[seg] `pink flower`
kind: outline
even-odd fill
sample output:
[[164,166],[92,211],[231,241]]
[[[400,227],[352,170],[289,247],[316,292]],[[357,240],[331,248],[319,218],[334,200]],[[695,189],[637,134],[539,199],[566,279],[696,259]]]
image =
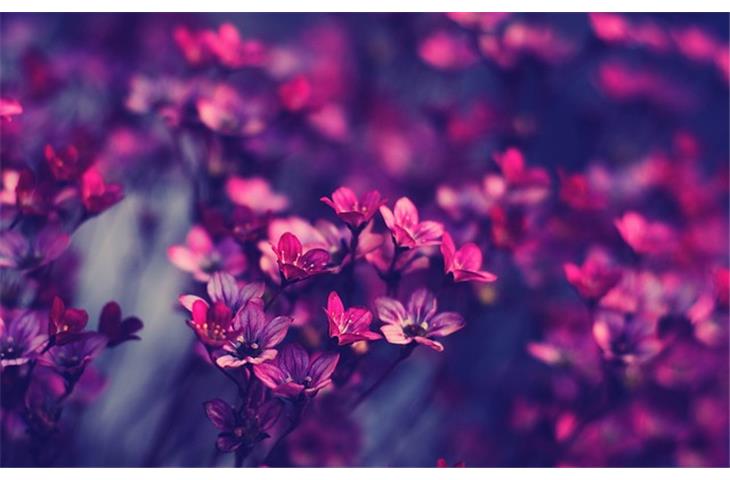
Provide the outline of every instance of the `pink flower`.
[[298,238],[294,235],[288,232],[281,236],[276,247],[272,245],[282,277],[287,281],[295,281],[302,280],[319,273],[325,269],[330,257],[328,252],[321,248],[314,248],[304,252],[302,245]]
[[565,263],[563,267],[567,280],[578,292],[584,298],[591,301],[598,300],[611,290],[620,280],[622,276],[622,271],[619,267],[615,266],[607,253],[599,249],[593,249],[588,254],[582,266],[571,263]]
[[111,184],[105,182],[99,170],[95,167],[91,167],[82,175],[81,182],[81,195],[83,204],[89,214],[94,215],[101,213],[122,200],[123,196],[123,190],[121,185],[113,183]]
[[221,135],[238,136],[248,136],[260,134],[266,127],[275,110],[274,99],[264,95],[259,95],[254,92],[249,92],[245,95],[229,85],[220,83],[211,88],[199,97],[195,103],[200,121],[211,130]]
[[457,35],[449,33],[445,31],[439,31],[432,34],[421,42],[418,51],[420,58],[434,68],[446,70],[460,70],[471,66],[478,61],[478,56],[468,37],[464,35]]
[[550,180],[549,174],[545,169],[538,167],[527,167],[523,154],[518,148],[509,148],[502,153],[494,155],[494,159],[500,168],[509,188],[509,194],[510,200],[516,203],[531,204],[539,203],[549,194]]
[[419,217],[418,212],[411,200],[406,197],[402,197],[396,202],[393,212],[386,205],[380,206],[380,212],[397,245],[403,248],[414,248],[438,244],[443,233],[443,226],[441,223],[430,221],[419,222]]
[[312,87],[309,81],[305,76],[299,75],[284,83],[279,87],[278,91],[281,102],[285,109],[295,112],[303,109],[308,106],[312,93]]
[[216,359],[218,365],[225,368],[237,368],[246,364],[256,365],[276,357],[277,352],[274,348],[285,338],[289,327],[293,321],[292,317],[280,316],[267,322],[263,308],[258,304],[251,304],[248,308],[244,308],[235,320],[235,330],[241,333],[234,339],[222,346],[226,353]]
[[138,340],[141,338],[135,333],[143,328],[143,324],[141,320],[136,317],[128,317],[122,320],[122,314],[120,306],[115,302],[108,302],[102,309],[99,320],[99,324],[98,331],[106,336],[109,341],[108,346],[113,347],[130,340]]
[[445,348],[441,343],[431,339],[435,337],[445,337],[463,328],[465,324],[462,316],[453,312],[447,312],[437,313],[437,302],[432,293],[425,289],[420,289],[411,294],[407,311],[398,300],[385,297],[376,300],[376,306],[379,318],[386,324],[380,328],[386,339],[389,343],[404,345],[409,344],[414,341],[440,352]]
[[334,290],[329,294],[326,312],[328,318],[329,330],[329,337],[338,337],[338,345],[345,345],[360,341],[372,341],[380,339],[380,335],[369,330],[372,319],[372,314],[368,309],[357,307],[352,307],[345,310],[342,302],[338,294]]
[[36,356],[42,345],[46,343],[48,337],[41,333],[42,318],[38,313],[23,309],[11,310],[0,308],[0,368],[25,364]]
[[279,212],[287,208],[288,204],[288,198],[284,195],[278,194],[273,191],[268,181],[259,177],[244,178],[237,176],[231,176],[226,182],[225,188],[227,196],[234,204],[247,207],[259,214],[269,212]]
[[320,200],[332,208],[340,219],[353,229],[361,228],[365,224],[370,221],[378,210],[385,202],[378,191],[371,191],[365,194],[359,200],[352,190],[346,187],[339,187],[332,195],[332,199],[323,196]]
[[246,259],[239,246],[232,239],[226,238],[215,245],[206,230],[199,226],[193,226],[186,237],[186,245],[177,245],[169,247],[168,256],[173,264],[184,271],[192,273],[195,279],[202,282],[207,282],[210,278],[212,273],[220,271],[226,272],[234,276],[241,274],[246,269]]
[[62,345],[70,342],[77,338],[79,333],[83,331],[88,321],[88,313],[84,310],[73,308],[66,308],[61,298],[57,296],[53,299],[49,315],[49,335],[55,338],[56,345]]
[[452,274],[455,282],[467,282],[471,281],[483,283],[488,282],[492,282],[497,279],[496,275],[489,272],[479,270],[482,264],[482,254],[477,245],[473,243],[467,243],[457,250],[451,236],[448,232],[444,232],[440,249],[443,256],[445,273]]
[[192,313],[192,320],[188,322],[198,336],[206,345],[218,347],[235,338],[240,334],[241,329],[238,322],[233,323],[234,318],[239,319],[247,308],[252,307],[262,308],[264,288],[262,283],[253,283],[243,286],[239,286],[230,274],[223,272],[214,273],[207,284],[207,291],[213,307],[203,298],[193,295],[183,295],[178,299],[182,306]]
[[20,115],[23,111],[22,105],[16,100],[4,98],[0,98],[0,118],[8,121],[12,121],[12,117]]
[[323,353],[318,353],[311,356],[298,344],[290,344],[285,346],[274,360],[254,366],[254,373],[260,381],[278,395],[293,398],[303,395],[313,396],[332,382],[330,378],[336,368],[339,358],[339,354]]
[[241,448],[248,450],[269,436],[266,431],[272,427],[281,414],[282,406],[281,401],[274,399],[260,405],[256,411],[247,409],[240,413],[234,409],[226,402],[220,399],[214,399],[203,404],[207,416],[215,428],[221,431],[217,438],[216,445],[221,452],[232,452]]
[[627,213],[622,217],[613,222],[624,240],[636,253],[643,254],[651,254],[664,253],[670,251],[674,247],[675,239],[675,235],[672,229],[666,224],[659,222],[649,222],[640,214],[632,211]]

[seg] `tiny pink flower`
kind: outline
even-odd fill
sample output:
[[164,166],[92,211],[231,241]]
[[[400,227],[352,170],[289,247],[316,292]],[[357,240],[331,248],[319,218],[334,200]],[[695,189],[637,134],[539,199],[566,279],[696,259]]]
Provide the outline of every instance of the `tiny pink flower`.
[[5,98],[0,98],[0,118],[8,121],[12,121],[12,117],[20,115],[23,111],[22,105],[16,100]]
[[328,318],[329,330],[329,336],[333,338],[337,337],[338,341],[338,345],[347,345],[359,341],[374,341],[382,337],[378,334],[369,330],[372,319],[372,314],[368,309],[357,307],[352,307],[345,310],[342,300],[336,292],[333,291],[329,294],[326,312]]
[[467,282],[471,281],[483,283],[488,282],[492,282],[497,279],[496,275],[489,272],[479,270],[482,264],[482,253],[476,244],[472,243],[467,243],[457,250],[451,236],[448,232],[444,232],[440,249],[443,256],[445,273],[453,276],[455,282]]
[[365,194],[359,199],[352,190],[346,187],[341,187],[332,193],[332,199],[323,196],[320,200],[332,208],[340,219],[353,229],[358,229],[371,220],[380,207],[384,205],[385,201],[378,191],[371,191]]
[[444,230],[441,223],[430,221],[419,222],[419,215],[417,209],[410,199],[403,197],[396,202],[393,212],[385,204],[379,208],[380,212],[397,245],[403,248],[415,248],[432,245],[438,245]]
[[219,300],[211,305],[202,300],[195,300],[192,306],[192,318],[186,322],[196,334],[201,342],[210,347],[220,347],[237,336],[239,332],[234,329],[233,316],[232,309]]
[[289,327],[293,321],[292,317],[280,316],[268,321],[262,307],[258,304],[253,304],[242,310],[235,320],[235,329],[240,333],[237,337],[223,345],[223,349],[226,353],[216,358],[216,363],[223,368],[237,368],[247,364],[256,365],[272,359],[276,357],[277,352],[274,348],[285,338]]
[[437,302],[432,293],[425,289],[419,289],[411,295],[407,309],[397,300],[385,297],[376,300],[376,306],[379,318],[386,324],[380,328],[388,343],[404,345],[409,344],[414,341],[440,352],[445,348],[441,343],[432,339],[434,337],[445,337],[463,328],[465,324],[462,316],[457,313],[451,312],[437,313]]
[[81,178],[81,195],[83,204],[87,212],[91,215],[95,215],[101,213],[122,200],[124,196],[122,186],[114,183],[106,183],[98,169],[93,167],[84,172]]
[[193,226],[186,238],[186,245],[177,245],[169,247],[168,256],[173,264],[184,271],[192,273],[195,279],[202,282],[207,282],[210,278],[212,273],[221,271],[236,276],[242,273],[246,267],[246,260],[244,254],[234,240],[226,238],[215,245],[209,234],[201,226]]
[[78,334],[83,331],[88,321],[88,313],[84,310],[73,308],[66,308],[61,298],[57,296],[53,300],[49,315],[48,331],[50,336],[54,337],[56,345],[62,345],[70,342],[77,338]]
[[305,279],[321,272],[325,269],[330,257],[328,252],[321,248],[314,248],[303,252],[302,244],[296,236],[288,232],[282,235],[279,240],[277,246],[271,246],[276,255],[281,275],[287,281],[296,281]]
[[592,301],[600,299],[614,287],[620,280],[622,276],[622,270],[613,263],[608,255],[603,250],[595,249],[590,251],[582,266],[571,263],[565,263],[563,267],[567,280],[578,292],[583,297],[588,300]]
[[672,229],[666,224],[659,222],[651,222],[637,212],[627,212],[623,217],[616,219],[614,223],[625,242],[636,252],[640,254],[646,254],[661,253],[669,251],[673,248],[675,241],[675,235]]
[[245,178],[237,176],[231,176],[226,182],[225,188],[227,196],[234,204],[250,208],[254,212],[260,214],[268,212],[279,212],[287,208],[289,203],[286,196],[273,191],[268,181],[259,177],[255,177]]
[[331,377],[337,365],[339,358],[339,354],[323,353],[316,353],[311,356],[299,344],[289,344],[282,349],[274,360],[254,366],[254,373],[260,381],[278,395],[293,398],[298,397],[303,394],[309,396],[313,396],[320,390],[331,384]]

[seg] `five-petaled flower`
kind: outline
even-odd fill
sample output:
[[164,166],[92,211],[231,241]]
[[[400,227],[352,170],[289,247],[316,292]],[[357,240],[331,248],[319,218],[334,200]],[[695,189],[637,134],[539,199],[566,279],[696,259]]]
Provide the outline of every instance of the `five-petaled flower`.
[[338,217],[352,229],[359,229],[370,221],[380,207],[384,205],[385,201],[378,191],[371,191],[366,193],[359,199],[353,191],[346,187],[340,187],[332,193],[332,198],[322,197],[320,200],[332,208]]
[[124,197],[122,185],[114,183],[106,183],[99,170],[95,167],[91,167],[81,176],[81,195],[83,204],[88,214],[92,215],[96,215],[106,210],[120,201]]
[[232,238],[226,238],[216,244],[204,228],[195,225],[189,232],[186,238],[186,245],[175,245],[168,248],[168,256],[173,264],[184,271],[192,273],[195,279],[202,282],[207,282],[213,273],[221,271],[236,276],[242,273],[246,267],[246,259],[240,248]]
[[57,345],[62,345],[74,341],[83,330],[88,322],[88,315],[85,310],[73,308],[67,308],[61,298],[56,296],[53,300],[49,314],[48,331],[49,334]]
[[224,354],[215,359],[218,365],[225,368],[236,368],[248,364],[256,365],[272,359],[276,357],[277,352],[274,348],[283,340],[287,333],[289,327],[293,321],[291,317],[279,316],[267,322],[263,308],[258,304],[252,304],[248,307],[243,309],[240,315],[236,316],[235,330],[239,333],[237,337],[223,345]]
[[41,333],[41,321],[39,313],[23,309],[11,310],[0,308],[0,368],[21,365],[26,363],[37,355],[39,349],[47,340],[47,336]]
[[603,297],[607,293],[621,280],[622,274],[622,270],[614,264],[606,252],[599,249],[593,249],[588,254],[582,266],[571,263],[565,263],[563,267],[565,275],[568,281],[584,299],[591,301],[595,301]]
[[333,338],[337,337],[338,341],[338,345],[347,345],[359,341],[377,340],[381,338],[379,334],[369,329],[372,319],[372,314],[368,309],[359,307],[352,307],[345,310],[342,300],[336,292],[332,291],[329,295],[326,311],[329,327],[329,336]]
[[602,350],[605,357],[610,360],[617,360],[627,364],[641,363],[651,358],[661,350],[662,345],[656,334],[656,326],[654,322],[642,315],[638,315],[607,309],[602,309],[595,316],[593,327],[593,335],[596,342]]
[[381,206],[379,210],[398,247],[405,248],[414,248],[433,245],[438,245],[442,236],[444,229],[442,224],[434,221],[426,221],[420,222],[418,212],[415,206],[410,199],[405,196],[396,201],[393,212],[385,205]]
[[313,396],[320,390],[331,384],[331,377],[338,363],[339,355],[330,353],[316,353],[310,356],[303,347],[297,344],[288,344],[282,349],[274,360],[254,366],[254,372],[257,378],[277,395],[293,398],[299,397],[301,395]]
[[52,367],[66,377],[71,379],[78,378],[83,372],[87,364],[99,355],[107,345],[108,339],[105,335],[94,332],[81,332],[73,341],[63,345],[57,345],[51,348],[37,359],[41,364]]
[[457,313],[451,312],[437,313],[437,302],[432,293],[425,289],[419,289],[412,294],[409,301],[407,310],[400,301],[391,298],[383,297],[376,300],[376,306],[379,318],[386,324],[380,328],[388,343],[404,345],[409,344],[414,341],[438,351],[443,351],[444,347],[440,342],[432,339],[434,337],[445,337],[463,328],[465,324],[462,316]]
[[325,270],[330,257],[328,252],[321,248],[313,248],[303,253],[302,242],[292,233],[286,232],[279,239],[277,246],[271,246],[276,256],[280,272],[284,280],[291,282],[305,279],[321,272]]
[[478,246],[473,243],[467,243],[457,250],[451,236],[448,232],[444,232],[440,249],[444,260],[444,269],[446,274],[451,274],[455,282],[492,282],[497,279],[496,275],[486,271],[480,271],[482,263],[482,254]]
[[231,452],[241,449],[250,449],[257,443],[269,436],[266,432],[279,418],[282,408],[281,400],[273,399],[260,405],[256,410],[248,409],[240,413],[235,410],[226,402],[220,399],[214,399],[204,403],[205,413],[215,428],[221,431],[217,438],[216,445],[221,452]]

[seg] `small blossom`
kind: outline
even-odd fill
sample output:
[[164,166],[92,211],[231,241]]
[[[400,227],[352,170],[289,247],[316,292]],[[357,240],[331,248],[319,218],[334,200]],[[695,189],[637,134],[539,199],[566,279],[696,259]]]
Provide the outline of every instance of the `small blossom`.
[[143,324],[141,320],[136,317],[128,317],[122,320],[122,314],[120,306],[115,302],[108,302],[102,309],[99,320],[99,326],[98,331],[103,334],[108,338],[108,346],[113,347],[130,340],[140,340],[140,338],[136,333],[143,328]]
[[444,230],[441,223],[430,221],[419,222],[419,215],[417,209],[410,199],[403,197],[396,202],[393,212],[385,204],[379,208],[380,212],[397,245],[404,248],[415,248],[432,245],[438,245]]
[[276,357],[277,352],[274,348],[285,338],[289,327],[293,321],[292,317],[280,316],[267,321],[263,308],[257,304],[252,304],[251,306],[242,310],[241,314],[236,316],[235,330],[240,332],[236,338],[223,345],[223,349],[226,353],[216,359],[218,365],[225,368],[237,368],[247,364],[256,365]]
[[281,236],[276,247],[272,245],[282,277],[288,281],[296,281],[305,279],[324,271],[329,260],[330,256],[326,250],[319,248],[314,248],[307,251],[303,252],[302,244],[296,236],[288,232]]
[[437,302],[432,293],[425,289],[419,289],[411,295],[407,311],[398,300],[385,297],[376,300],[376,306],[379,318],[386,324],[380,328],[388,343],[404,345],[409,344],[414,341],[440,352],[444,349],[443,344],[431,338],[448,336],[464,327],[464,320],[462,316],[453,312],[447,312],[437,313]]
[[611,290],[620,280],[622,276],[622,270],[615,266],[608,255],[602,250],[594,249],[587,256],[582,266],[571,263],[565,263],[563,267],[565,275],[568,281],[578,292],[584,298],[591,301],[598,300]]
[[661,343],[656,336],[656,329],[654,323],[640,316],[604,309],[597,313],[593,326],[593,336],[607,359],[618,359],[627,364],[642,363],[655,355],[661,350]]
[[47,342],[47,336],[41,333],[42,321],[38,313],[24,309],[10,310],[0,308],[0,364],[2,368],[24,364],[36,356],[39,349]]
[[217,301],[210,305],[203,300],[194,300],[192,307],[192,318],[186,322],[196,334],[201,342],[210,347],[220,347],[237,336],[239,332],[235,330],[233,322],[234,314],[229,306],[221,301]]
[[101,213],[122,200],[123,196],[123,190],[121,185],[112,183],[106,183],[98,169],[93,167],[83,173],[81,180],[81,194],[83,204],[87,212],[91,215],[95,215]]
[[70,244],[70,237],[53,226],[48,226],[35,235],[29,238],[14,230],[7,231],[0,233],[0,267],[6,267],[21,270],[31,270],[45,265],[58,258]]
[[311,356],[298,344],[289,344],[282,349],[274,360],[254,366],[254,372],[258,379],[277,395],[294,398],[302,394],[313,396],[332,382],[330,378],[336,367],[339,359],[339,354],[323,353],[318,353]]
[[23,113],[23,108],[21,104],[16,100],[5,98],[0,98],[0,118],[5,119],[3,120],[11,121],[13,116],[17,116]]
[[215,245],[209,234],[201,226],[193,226],[186,237],[186,245],[177,245],[169,247],[168,256],[173,264],[184,271],[192,273],[195,279],[206,283],[214,272],[223,271],[235,276],[240,275],[246,268],[246,259],[239,246],[232,239],[226,238]]
[[305,76],[299,75],[282,84],[279,88],[278,92],[281,102],[285,109],[294,112],[299,111],[307,107],[312,94],[312,87],[309,81]]
[[471,281],[483,283],[488,282],[492,282],[497,279],[496,275],[489,272],[479,270],[482,264],[482,254],[477,245],[473,243],[467,243],[457,250],[451,236],[448,232],[444,232],[441,245],[441,252],[443,256],[445,273],[453,276],[455,282],[467,282]]
[[[264,304],[262,298],[265,288],[262,283],[251,283],[244,285],[239,285],[233,276],[224,272],[216,272],[211,277],[207,284],[207,290],[208,296],[213,303],[220,302],[229,307],[231,311],[236,313],[250,304],[255,304],[263,307]],[[194,302],[199,301],[208,304],[204,299],[195,295],[183,295],[179,298],[180,304],[192,313]]]
[[365,194],[359,200],[352,190],[346,187],[341,187],[332,193],[332,199],[323,196],[320,200],[332,208],[340,219],[353,229],[357,229],[366,223],[369,222],[378,210],[385,202],[378,191],[371,191]]
[[329,330],[329,336],[333,338],[337,337],[338,341],[338,345],[347,345],[359,341],[371,341],[381,339],[380,335],[369,330],[372,319],[372,314],[368,309],[357,307],[352,307],[345,310],[342,301],[337,293],[333,291],[329,294],[326,312],[328,318]]
[[83,332],[72,341],[63,345],[57,345],[51,348],[38,359],[39,363],[52,367],[64,376],[72,378],[77,378],[84,370],[89,362],[96,358],[104,349],[107,345],[108,339],[105,335],[94,332]]
[[66,308],[64,303],[60,297],[54,297],[49,314],[49,335],[55,338],[56,345],[62,345],[70,342],[77,338],[78,334],[83,331],[88,321],[88,314],[85,310],[73,308]]
[[226,181],[225,188],[227,196],[234,204],[250,208],[254,212],[260,214],[268,212],[280,212],[286,209],[289,203],[288,198],[284,195],[274,192],[267,180],[259,177],[255,177],[245,178],[236,176],[232,176]]
[[649,222],[641,215],[635,212],[627,212],[624,216],[614,221],[616,227],[624,240],[635,252],[642,254],[646,254],[661,253],[669,251],[673,246],[675,239],[674,233],[670,227],[663,223],[659,222]]
[[266,431],[273,426],[281,414],[282,406],[280,400],[271,400],[261,405],[256,410],[246,409],[241,415],[226,402],[220,399],[215,399],[204,403],[204,407],[206,415],[216,429],[221,431],[216,441],[217,448],[223,452],[232,452],[242,448],[247,450],[252,448],[259,442],[269,437]]

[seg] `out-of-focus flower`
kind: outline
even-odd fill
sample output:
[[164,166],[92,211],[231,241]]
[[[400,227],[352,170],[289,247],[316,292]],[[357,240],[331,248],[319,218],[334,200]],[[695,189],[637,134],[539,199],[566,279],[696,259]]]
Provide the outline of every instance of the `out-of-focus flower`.
[[186,237],[186,245],[176,245],[168,248],[168,256],[173,264],[184,271],[192,273],[195,279],[202,282],[207,282],[213,273],[221,271],[236,276],[242,273],[246,267],[246,259],[239,246],[232,239],[226,238],[215,245],[209,234],[201,226],[193,226]]
[[464,35],[453,34],[446,31],[439,31],[430,35],[422,41],[419,47],[419,55],[423,61],[435,68],[446,70],[457,70],[466,68],[472,66],[478,61],[478,57],[473,47],[468,38]]
[[23,108],[21,104],[17,100],[5,98],[0,98],[0,118],[7,121],[11,121],[13,116],[17,116],[23,113]]
[[479,270],[482,264],[482,253],[476,244],[472,243],[465,244],[457,250],[451,236],[448,232],[444,232],[440,248],[444,261],[444,270],[447,275],[451,274],[455,282],[467,282],[471,281],[483,283],[488,282],[492,282],[497,279],[496,275],[489,272]]
[[85,310],[73,308],[66,308],[63,300],[59,297],[54,297],[49,314],[48,332],[55,340],[55,345],[62,345],[70,342],[77,338],[79,333],[83,331],[88,321],[88,314]]
[[408,197],[403,197],[396,201],[393,212],[386,205],[380,206],[380,212],[398,247],[407,248],[415,248],[432,245],[438,245],[444,230],[442,223],[431,221],[426,221],[420,222],[418,212],[412,201]]
[[298,75],[284,83],[280,86],[278,91],[281,102],[285,109],[295,112],[306,108],[311,98],[312,92],[312,87],[310,81],[304,75]]
[[565,263],[563,267],[565,275],[568,281],[578,292],[583,297],[587,300],[592,301],[600,299],[620,281],[622,274],[621,268],[614,264],[608,253],[601,249],[592,249],[587,256],[582,266],[571,263]]
[[107,345],[108,339],[105,335],[94,332],[83,332],[76,337],[72,342],[61,345],[57,345],[51,348],[45,353],[38,358],[39,363],[53,368],[63,375],[68,378],[77,378],[84,370],[89,362],[96,358],[104,349]]
[[656,324],[640,315],[634,315],[602,308],[596,315],[594,319],[593,332],[594,338],[603,352],[605,357],[609,359],[617,359],[627,364],[641,363],[651,358],[661,350],[661,343],[656,336]]
[[586,175],[578,174],[568,175],[559,171],[560,181],[560,199],[572,208],[579,210],[595,211],[605,208],[606,200],[600,192],[596,192],[591,184],[589,179]]
[[11,230],[0,233],[0,267],[6,267],[21,270],[31,270],[42,266],[58,258],[70,244],[70,237],[53,226],[47,226],[38,233],[30,237],[26,237],[17,231]]
[[294,398],[304,394],[308,396],[312,396],[333,382],[330,378],[336,367],[339,359],[339,354],[323,353],[316,353],[311,356],[299,344],[288,344],[282,349],[274,360],[254,366],[254,373],[261,381],[277,395]]
[[102,309],[99,319],[98,331],[103,334],[108,338],[108,346],[113,347],[130,340],[141,340],[137,334],[143,327],[143,323],[139,318],[132,316],[126,318],[122,321],[122,313],[119,304],[115,302],[108,302]]
[[371,191],[366,193],[359,199],[353,191],[346,187],[341,187],[332,193],[332,198],[322,197],[320,200],[332,208],[340,219],[353,229],[358,229],[371,220],[380,207],[384,205],[385,201],[378,191]]
[[0,307],[0,364],[2,368],[24,364],[36,356],[40,347],[46,343],[48,336],[41,333],[42,320],[39,313],[25,309],[9,310]]
[[494,159],[500,168],[508,186],[510,200],[516,203],[529,204],[535,204],[544,200],[549,193],[550,183],[550,177],[545,169],[538,167],[527,167],[523,154],[518,148],[509,148],[502,153],[498,153],[494,155]]
[[[448,463],[445,458],[438,458],[436,463],[436,467],[439,468],[448,468],[450,467]],[[453,468],[463,468],[466,466],[465,465],[464,461],[459,461],[450,466]]]
[[235,317],[235,330],[240,332],[236,338],[223,345],[224,354],[215,359],[218,365],[225,368],[237,368],[247,364],[255,365],[276,358],[277,352],[274,348],[283,340],[293,319],[287,316],[279,316],[271,320],[267,320],[263,308],[258,304],[251,304]]
[[319,248],[308,249],[305,253],[303,250],[302,244],[296,236],[288,232],[281,236],[277,245],[272,248],[277,257],[277,261],[282,277],[287,281],[296,281],[305,279],[324,271],[330,258],[329,254],[326,250]]
[[96,215],[106,210],[120,201],[121,201],[124,195],[122,186],[114,183],[106,183],[99,170],[95,167],[91,167],[82,175],[81,182],[81,195],[84,206],[90,215]]
[[221,431],[217,438],[216,445],[221,452],[231,452],[241,449],[248,450],[252,448],[259,442],[269,437],[267,430],[272,427],[281,414],[282,406],[280,400],[271,400],[261,405],[255,410],[247,409],[243,412],[239,413],[226,402],[220,399],[214,399],[204,403],[205,413],[215,428]]
[[288,198],[284,195],[275,193],[272,189],[268,181],[259,177],[254,177],[246,178],[235,176],[231,176],[226,182],[225,188],[229,199],[235,204],[247,207],[259,214],[269,212],[279,212],[287,208],[288,204]]
[[624,240],[636,253],[643,254],[655,254],[664,253],[672,250],[675,245],[675,235],[672,229],[667,225],[661,222],[651,222],[647,220],[641,214],[634,212],[627,212],[620,218],[615,220],[615,225]]
[[77,179],[84,171],[88,165],[84,160],[75,145],[69,145],[62,149],[57,150],[50,145],[46,145],[44,149],[44,155],[53,176],[58,180],[68,181]]
[[407,309],[397,300],[385,297],[375,300],[378,317],[386,324],[380,328],[386,340],[390,343],[404,345],[409,344],[414,341],[438,351],[443,351],[444,346],[438,341],[432,339],[436,337],[445,337],[463,328],[465,324],[462,316],[454,312],[447,312],[437,313],[437,302],[432,293],[425,289],[420,289],[411,294]]
[[251,66],[261,66],[266,60],[266,48],[260,41],[248,39],[242,39],[237,28],[232,23],[222,23],[217,30],[210,29],[194,32],[183,26],[179,26],[174,30],[173,37],[185,58],[191,65],[200,66],[215,59],[221,65],[231,69],[238,69]]
[[219,84],[199,96],[196,103],[197,111],[201,122],[211,130],[221,135],[240,136],[248,136],[260,134],[266,128],[273,113],[273,100],[269,99],[264,95],[256,96],[244,96],[231,86],[226,84]]
[[333,291],[329,294],[326,312],[328,318],[329,332],[329,336],[333,338],[337,337],[338,341],[338,345],[347,345],[359,341],[374,341],[382,337],[378,334],[369,330],[372,319],[372,314],[367,308],[352,307],[345,310],[342,300],[336,292]]

